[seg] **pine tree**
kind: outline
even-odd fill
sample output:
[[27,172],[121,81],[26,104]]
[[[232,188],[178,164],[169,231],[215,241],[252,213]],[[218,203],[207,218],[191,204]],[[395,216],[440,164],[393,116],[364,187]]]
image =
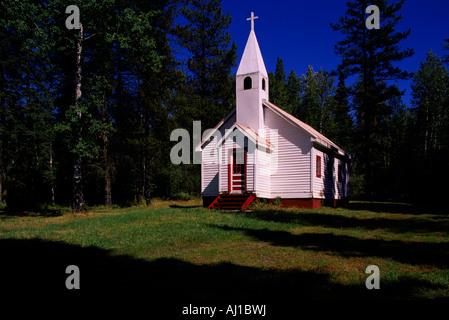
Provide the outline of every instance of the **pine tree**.
[[[237,53],[237,46],[231,42],[231,36],[227,31],[232,20],[230,14],[222,12],[221,0],[188,0],[181,10],[181,15],[186,21],[184,25],[179,25],[177,29],[177,38],[187,58],[184,62],[184,85],[177,86],[176,107],[173,114],[178,125],[191,131],[193,121],[201,120],[202,131],[213,127],[230,112],[235,105],[235,80],[231,75],[231,68],[236,65]],[[175,167],[170,165],[166,168],[170,183],[166,188],[173,195],[179,194],[186,191],[197,194],[200,189],[201,166],[192,164]]]
[[412,150],[416,150],[416,140],[413,133],[416,127],[415,122],[415,118],[409,107],[404,103],[399,96],[390,100],[390,106],[393,111],[386,123],[388,134],[385,140],[384,158],[386,163],[385,180],[389,182],[384,187],[385,194],[396,199],[412,201],[410,196],[415,186],[416,178],[417,163],[415,162],[416,158],[410,159],[410,154]]
[[[191,93],[190,103],[194,113],[192,120],[201,120],[203,128],[211,128],[230,111],[235,104],[233,80],[230,75],[231,67],[235,66],[236,60],[236,45],[231,43],[231,36],[226,30],[232,21],[229,13],[222,14],[221,0],[190,0],[182,10],[183,17],[187,20],[187,24],[179,29],[179,38],[183,47],[188,50],[189,56],[187,63],[186,81]],[[189,127],[193,124],[190,120]]]
[[333,132],[335,124],[332,112],[335,104],[335,91],[334,78],[327,72],[325,72],[321,67],[319,72],[315,72],[312,66],[309,66],[306,74],[301,77],[302,87],[303,91],[301,95],[301,104],[300,108],[299,119],[303,121],[330,138],[333,139]]
[[416,178],[413,181],[414,190],[419,190],[419,194],[415,192],[412,193],[415,199],[426,199],[429,197],[444,197],[445,193],[443,189],[434,187],[449,179],[449,175],[447,171],[442,168],[449,168],[449,74],[447,69],[443,64],[443,60],[430,50],[425,61],[421,63],[418,70],[413,77],[412,90],[412,110],[416,118],[416,126],[412,130],[414,141],[413,145],[414,157],[413,162],[414,166],[413,171]]
[[[429,163],[433,155],[440,150],[449,150],[448,132],[447,134],[449,118],[449,106],[448,102],[449,92],[449,75],[448,71],[443,64],[442,59],[434,54],[431,50],[427,55],[426,61],[422,62],[419,69],[415,74],[413,78],[412,89],[412,98],[413,110],[416,114],[419,137],[417,143],[419,147],[418,154],[423,155],[424,163]],[[430,166],[424,166],[429,170]]]
[[[445,39],[443,43],[443,49],[447,51],[449,51],[449,39]],[[447,54],[443,57],[443,61],[447,64],[449,64],[449,54]]]
[[[74,213],[81,210],[85,202],[99,203],[102,196],[106,205],[111,205],[113,192],[122,203],[129,203],[134,199],[141,204],[150,197],[150,189],[155,187],[151,180],[158,177],[169,165],[163,150],[167,150],[169,133],[173,127],[177,108],[174,97],[181,78],[168,41],[175,37],[170,33],[180,1],[170,0],[153,2],[143,1],[128,2],[107,0],[100,3],[94,0],[82,1],[57,0],[48,2],[25,0],[20,2],[9,0],[0,3],[0,54],[0,203],[17,204],[72,203]],[[66,29],[66,6],[76,4],[80,7],[80,29]]]
[[[403,32],[396,32],[395,28],[401,18],[398,13],[405,0],[390,4],[387,0],[368,1],[364,0],[347,1],[347,8],[346,15],[341,17],[338,23],[331,23],[333,30],[341,32],[346,37],[335,44],[335,52],[343,58],[336,71],[343,73],[344,77],[357,76],[358,79],[353,89],[353,105],[355,112],[357,128],[355,141],[359,148],[356,168],[364,177],[364,189],[367,196],[374,196],[377,190],[381,189],[386,182],[379,180],[379,170],[385,169],[381,150],[386,132],[385,120],[393,113],[388,103],[389,99],[402,95],[396,86],[387,83],[391,80],[401,80],[409,78],[409,74],[392,64],[413,55],[414,51],[409,48],[402,50],[398,44],[409,36],[410,30]],[[368,30],[365,25],[365,11],[368,5],[378,5],[381,14],[380,29]]]
[[0,203],[6,203],[10,206],[36,206],[49,199],[51,181],[53,177],[50,168],[50,161],[52,137],[52,115],[54,111],[54,91],[46,89],[54,87],[53,70],[50,61],[51,51],[54,41],[50,36],[50,32],[46,24],[49,18],[49,14],[44,8],[35,5],[34,1],[3,1],[0,5],[0,34],[1,38],[0,63]]
[[292,69],[288,76],[287,81],[286,87],[287,95],[287,109],[290,110],[291,114],[298,118],[299,115],[300,108],[301,102],[301,97],[302,87],[300,79],[297,76],[294,70]]
[[275,73],[270,72],[268,73],[270,86],[269,98],[272,103],[285,110],[290,113],[292,112],[288,103],[288,94],[286,84],[287,79],[286,78],[286,74],[284,68],[283,60],[279,57],[277,57]]
[[334,115],[335,122],[335,126],[333,134],[334,139],[333,141],[338,145],[351,154],[354,152],[353,148],[352,139],[354,131],[354,126],[352,116],[350,115],[349,88],[346,87],[344,77],[341,72],[338,78],[338,82],[335,94],[335,104],[332,111]]
[[[152,23],[156,11],[142,3],[136,2],[131,6],[125,2],[105,1],[100,5],[94,0],[80,4],[82,30],[64,30],[59,37],[61,44],[58,54],[60,60],[56,62],[60,67],[65,83],[71,84],[64,92],[69,92],[60,101],[61,118],[58,125],[60,132],[64,133],[64,143],[74,160],[73,172],[72,207],[74,212],[81,210],[84,202],[83,187],[87,182],[90,186],[94,183],[80,179],[83,175],[102,176],[104,180],[104,203],[109,206],[112,202],[112,187],[113,153],[109,152],[111,144],[115,140],[113,136],[114,126],[117,122],[113,109],[116,105],[115,100],[119,76],[130,89],[133,109],[125,117],[133,123],[134,133],[139,130],[136,140],[130,139],[126,142],[134,147],[127,156],[136,161],[136,185],[140,201],[149,195],[149,175],[147,142],[150,132],[150,119],[149,106],[142,91],[150,85],[146,79],[157,76],[161,66],[160,56],[157,52]],[[95,192],[89,192],[91,199],[95,201]],[[90,168],[99,168],[95,171],[85,169],[86,165]],[[71,35],[70,31],[77,33],[78,37]],[[69,94],[72,89],[76,94]]]

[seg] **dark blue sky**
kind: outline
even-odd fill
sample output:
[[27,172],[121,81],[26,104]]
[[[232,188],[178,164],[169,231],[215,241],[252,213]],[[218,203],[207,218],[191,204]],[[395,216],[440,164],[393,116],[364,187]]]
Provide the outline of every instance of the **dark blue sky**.
[[[259,19],[255,20],[255,30],[268,73],[275,70],[277,56],[282,57],[287,75],[293,68],[298,76],[305,73],[309,64],[318,71],[320,67],[328,71],[332,70],[340,63],[340,57],[334,54],[334,46],[337,40],[342,39],[341,34],[332,30],[329,22],[335,22],[346,12],[346,0],[316,0],[310,1],[298,0],[294,1],[282,0],[273,1],[263,0],[222,0],[223,13],[230,12],[232,19],[232,24],[228,31],[232,36],[232,40],[238,45],[238,60],[239,64],[250,29],[250,21],[246,21],[252,10]],[[403,30],[412,29],[409,37],[401,43],[402,48],[410,47],[415,49],[415,55],[401,62],[397,65],[406,71],[416,71],[421,61],[425,60],[427,52],[432,50],[440,56],[444,53],[441,44],[445,38],[449,38],[449,0],[406,0],[400,12],[403,17],[397,26],[397,30]],[[410,81],[402,81],[398,83],[401,89],[406,89],[406,95],[403,100],[408,103],[410,98]]]

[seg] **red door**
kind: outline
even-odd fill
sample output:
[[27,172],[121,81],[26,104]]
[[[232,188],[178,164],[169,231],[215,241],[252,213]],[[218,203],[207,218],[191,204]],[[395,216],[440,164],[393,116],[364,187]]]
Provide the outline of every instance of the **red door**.
[[246,189],[246,173],[247,151],[243,149],[231,149],[230,152],[230,156],[228,168],[229,193],[245,193]]

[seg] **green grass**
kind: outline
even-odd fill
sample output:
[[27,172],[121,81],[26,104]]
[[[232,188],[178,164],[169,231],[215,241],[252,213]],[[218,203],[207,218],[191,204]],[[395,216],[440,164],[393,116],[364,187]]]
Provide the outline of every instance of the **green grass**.
[[[149,206],[117,209],[94,208],[85,215],[72,215],[59,208],[57,212],[11,214],[3,209],[0,213],[0,253],[4,262],[2,273],[8,275],[12,291],[26,285],[26,280],[18,281],[18,277],[34,264],[34,270],[42,273],[41,285],[58,291],[66,276],[61,269],[70,264],[80,265],[85,290],[123,290],[147,288],[146,294],[156,297],[214,299],[248,298],[252,297],[332,299],[420,299],[449,298],[449,215],[429,212],[406,204],[384,203],[352,202],[348,208],[322,208],[318,210],[289,209],[267,206],[247,213],[208,211],[200,206],[200,201],[155,201]],[[380,268],[380,290],[367,290],[365,286],[365,268],[373,264]]]

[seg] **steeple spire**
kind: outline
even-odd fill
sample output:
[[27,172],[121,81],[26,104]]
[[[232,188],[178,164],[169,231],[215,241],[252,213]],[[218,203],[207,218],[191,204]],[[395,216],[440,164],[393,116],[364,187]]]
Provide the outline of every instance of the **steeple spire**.
[[251,30],[244,51],[239,67],[237,71],[237,75],[247,74],[257,72],[261,72],[267,79],[268,77],[267,73],[262,56],[255,33],[254,28],[254,19],[259,18],[254,16],[254,12],[251,12],[251,17],[246,19],[251,21]]
[[251,12],[251,17],[246,19],[248,20],[246,21],[251,20],[251,30],[254,31],[254,20],[259,18],[258,17],[257,15],[255,18],[254,13],[255,12]]

